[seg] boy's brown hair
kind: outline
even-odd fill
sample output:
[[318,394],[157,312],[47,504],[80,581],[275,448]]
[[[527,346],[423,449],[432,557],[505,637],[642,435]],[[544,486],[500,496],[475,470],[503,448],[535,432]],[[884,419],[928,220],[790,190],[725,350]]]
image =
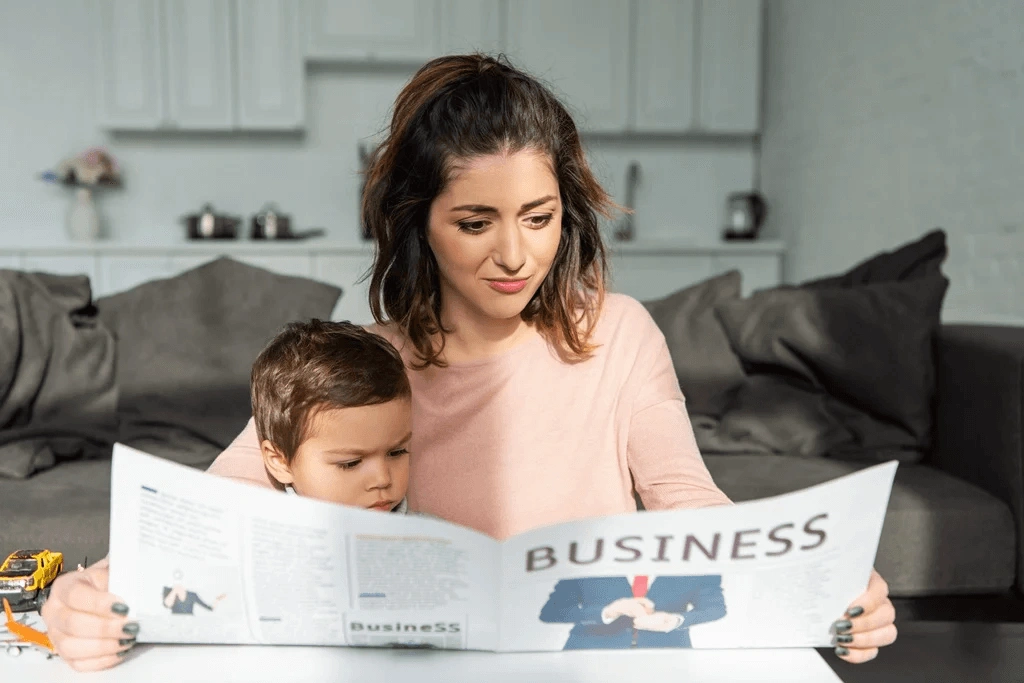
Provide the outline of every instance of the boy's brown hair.
[[251,376],[251,403],[259,441],[268,440],[291,462],[299,446],[307,437],[312,416],[318,411],[380,404],[412,395],[404,364],[397,350],[385,339],[349,322],[330,322],[314,319],[307,322],[291,322],[260,353],[253,365]]

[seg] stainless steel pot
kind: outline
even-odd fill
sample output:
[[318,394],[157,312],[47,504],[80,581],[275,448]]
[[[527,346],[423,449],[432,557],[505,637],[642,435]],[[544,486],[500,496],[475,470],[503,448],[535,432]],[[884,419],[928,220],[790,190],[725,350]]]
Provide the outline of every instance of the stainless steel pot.
[[216,213],[211,204],[207,202],[199,212],[184,216],[181,220],[186,225],[188,238],[197,240],[202,239],[235,239],[238,234],[238,228],[241,223],[241,218]]

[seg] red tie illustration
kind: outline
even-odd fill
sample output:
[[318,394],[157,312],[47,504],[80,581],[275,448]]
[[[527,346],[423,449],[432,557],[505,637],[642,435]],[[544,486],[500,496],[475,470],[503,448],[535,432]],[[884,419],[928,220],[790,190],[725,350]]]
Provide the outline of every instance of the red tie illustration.
[[638,575],[634,577],[632,585],[632,590],[634,598],[642,598],[646,596],[648,585],[648,576],[644,575]]

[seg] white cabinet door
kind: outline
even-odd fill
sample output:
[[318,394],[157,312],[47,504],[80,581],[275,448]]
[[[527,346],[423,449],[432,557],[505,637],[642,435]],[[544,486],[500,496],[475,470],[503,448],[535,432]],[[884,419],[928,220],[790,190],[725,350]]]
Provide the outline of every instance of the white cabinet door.
[[312,278],[312,259],[309,254],[269,255],[240,253],[230,255],[236,260],[280,274]]
[[96,30],[98,71],[96,82],[98,90],[98,119],[101,126],[110,129],[153,129],[162,125],[164,109],[161,10],[158,0],[95,0],[92,8],[97,21]]
[[0,256],[0,268],[5,269],[20,270],[22,267],[22,259],[20,254],[14,253],[2,253]]
[[192,254],[178,254],[172,258],[175,273],[187,271],[224,256],[230,257],[231,259],[280,274],[310,278],[312,274],[311,256],[305,253],[285,254],[235,253],[207,252]]
[[623,0],[513,0],[507,4],[507,50],[514,63],[550,84],[568,105],[579,127],[586,131],[621,132],[627,128],[629,88],[629,41],[630,3]]
[[301,35],[300,5],[291,0],[236,0],[238,87],[238,127],[244,129],[300,129],[305,124],[304,68],[300,45]]
[[699,74],[699,126],[702,130],[719,133],[756,133],[760,126],[762,18],[762,4],[761,0],[701,0],[698,8]]
[[481,52],[496,54],[504,49],[504,41],[501,32],[501,0],[441,0],[440,51],[444,54],[459,54]]
[[31,272],[41,272],[60,275],[85,275],[89,277],[94,294],[104,290],[102,283],[98,279],[97,257],[93,254],[29,254],[22,256],[22,269]]
[[658,299],[714,275],[714,263],[712,257],[698,254],[670,255],[648,254],[613,254],[611,258],[611,291],[627,294],[641,301]]
[[183,129],[213,130],[233,128],[234,123],[234,80],[232,63],[233,43],[230,0],[164,0],[167,31],[168,116],[170,125]]
[[98,267],[99,275],[98,281],[101,285],[101,291],[96,295],[101,296],[123,292],[149,281],[173,276],[178,272],[171,256],[164,254],[160,255],[146,254],[118,254],[116,255],[100,255]]
[[332,314],[332,320],[347,320],[354,323],[365,325],[373,322],[368,300],[369,284],[369,277],[363,282],[357,282],[372,264],[373,256],[369,254],[337,254],[316,256],[314,266],[314,278],[341,287],[343,292]]
[[724,272],[735,269],[740,271],[742,275],[742,295],[747,296],[758,290],[776,287],[781,284],[781,254],[719,254],[714,257],[714,272]]
[[325,61],[357,61],[372,60],[415,63],[426,61],[437,54],[439,39],[440,0],[309,0],[306,36],[306,56],[312,60]]
[[697,19],[697,0],[666,0],[658,2],[640,0],[636,6],[636,20],[633,113],[630,127],[639,132],[680,132],[692,129],[695,122],[695,80],[697,73],[695,30]]

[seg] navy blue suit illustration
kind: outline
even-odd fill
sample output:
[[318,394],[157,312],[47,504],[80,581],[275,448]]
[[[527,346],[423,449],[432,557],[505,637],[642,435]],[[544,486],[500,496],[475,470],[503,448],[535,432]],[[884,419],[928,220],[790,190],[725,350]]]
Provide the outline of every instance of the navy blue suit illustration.
[[682,615],[685,619],[679,627],[667,633],[634,629],[632,617],[621,616],[607,624],[602,620],[602,609],[617,599],[633,597],[632,586],[625,576],[559,580],[540,614],[540,621],[550,623],[575,623],[563,649],[597,649],[628,648],[634,646],[644,648],[691,648],[689,627],[699,624],[720,619],[727,614],[719,575],[701,576],[654,576],[645,595],[653,602],[655,611]]

